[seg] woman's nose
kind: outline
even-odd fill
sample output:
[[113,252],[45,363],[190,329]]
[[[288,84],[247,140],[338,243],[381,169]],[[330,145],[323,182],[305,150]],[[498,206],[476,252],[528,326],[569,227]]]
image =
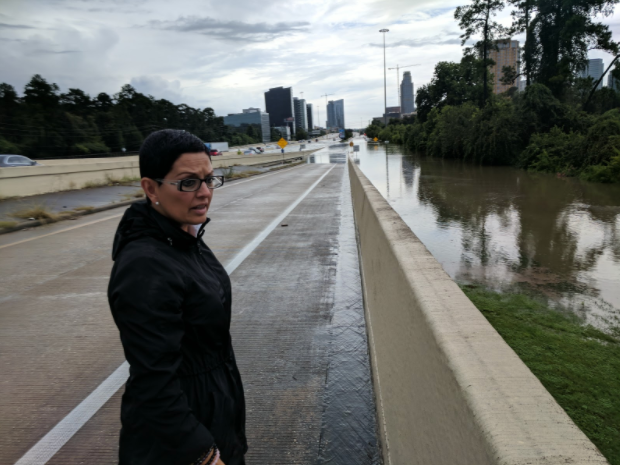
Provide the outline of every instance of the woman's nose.
[[196,194],[199,197],[210,197],[212,194],[212,189],[207,188],[206,182],[202,182]]

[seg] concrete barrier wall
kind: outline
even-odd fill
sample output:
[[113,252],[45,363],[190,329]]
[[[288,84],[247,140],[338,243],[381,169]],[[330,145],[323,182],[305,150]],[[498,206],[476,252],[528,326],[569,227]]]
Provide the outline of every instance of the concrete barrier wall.
[[[138,156],[88,159],[43,160],[41,166],[0,168],[0,197],[21,197],[52,192],[84,188],[90,184],[103,183],[110,179],[135,178],[139,177],[139,167]],[[316,150],[293,152],[273,153],[245,156],[231,155],[212,157],[214,168],[224,168],[234,165],[257,165],[280,161],[292,160],[300,157],[304,159]]]
[[604,464],[608,463],[587,437],[580,431],[532,373],[444,271],[441,266],[355,164],[349,162],[355,220],[358,233],[368,335],[384,462],[388,465],[457,465],[501,464],[506,465]]

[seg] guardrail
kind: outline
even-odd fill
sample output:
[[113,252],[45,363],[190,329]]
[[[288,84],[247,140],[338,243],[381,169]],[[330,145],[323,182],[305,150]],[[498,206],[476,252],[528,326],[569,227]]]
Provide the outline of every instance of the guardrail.
[[[110,180],[130,179],[139,177],[139,163],[137,155],[132,157],[45,160],[43,165],[37,166],[0,168],[0,197],[22,197],[60,191],[78,189],[99,184],[103,184]],[[317,150],[303,151],[242,156],[236,155],[227,155],[212,157],[212,163],[215,168],[224,168],[236,165],[259,165],[303,158]]]
[[354,163],[348,162],[363,283],[367,327],[384,462],[388,465],[420,464],[425,465],[476,465],[495,464],[510,465],[609,464],[595,446],[577,427],[537,379],[446,273],[432,255]]

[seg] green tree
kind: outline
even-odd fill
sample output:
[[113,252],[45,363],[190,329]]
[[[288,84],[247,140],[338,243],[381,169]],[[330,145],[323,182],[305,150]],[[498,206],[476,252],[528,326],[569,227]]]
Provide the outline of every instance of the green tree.
[[493,17],[504,8],[504,4],[503,0],[472,0],[471,5],[458,7],[455,12],[454,16],[459,22],[459,27],[464,31],[461,37],[461,45],[463,45],[474,35],[481,34],[482,40],[477,43],[477,47],[481,54],[484,66],[483,75],[483,83],[482,106],[486,103],[488,91],[488,66],[492,64],[488,58],[488,52],[494,45],[494,40],[500,36],[505,36],[507,32],[504,27],[495,21],[493,21]]
[[[525,32],[525,43],[522,50],[523,72],[526,79],[526,86],[530,86],[535,50],[535,40],[533,36],[532,20],[537,10],[537,0],[507,0],[516,8],[511,12],[513,19],[512,26],[508,32],[512,35]],[[514,74],[517,74],[513,67]]]
[[296,135],[296,140],[304,140],[308,139],[308,134],[305,130],[301,128],[297,128]]
[[589,49],[599,49],[618,55],[618,44],[612,40],[612,36],[608,26],[594,20],[596,15],[608,16],[613,13],[613,6],[620,0],[538,0],[537,13],[531,24],[532,31],[531,40],[536,40],[532,47],[534,51],[532,58],[531,69],[533,80],[548,86],[556,97],[563,98],[565,93],[572,83],[578,71],[584,69],[587,63]]
[[282,137],[282,136],[281,132],[277,129],[273,127],[271,128],[270,129],[270,139],[272,142],[276,142],[280,140]]

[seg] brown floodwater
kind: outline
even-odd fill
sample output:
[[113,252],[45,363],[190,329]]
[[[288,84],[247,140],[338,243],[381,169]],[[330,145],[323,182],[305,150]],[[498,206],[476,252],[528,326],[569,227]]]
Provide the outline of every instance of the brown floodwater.
[[[508,167],[476,166],[458,161],[404,154],[401,147],[393,145],[367,145],[363,142],[355,141],[361,147],[356,159],[361,169],[441,264],[447,273],[459,283],[479,283],[498,290],[515,290],[534,293],[581,314],[587,322],[601,328],[618,325],[620,320],[620,186],[593,183],[541,173],[532,173]],[[335,147],[327,151],[333,162],[344,149]],[[327,154],[318,153],[315,162],[327,161]]]

